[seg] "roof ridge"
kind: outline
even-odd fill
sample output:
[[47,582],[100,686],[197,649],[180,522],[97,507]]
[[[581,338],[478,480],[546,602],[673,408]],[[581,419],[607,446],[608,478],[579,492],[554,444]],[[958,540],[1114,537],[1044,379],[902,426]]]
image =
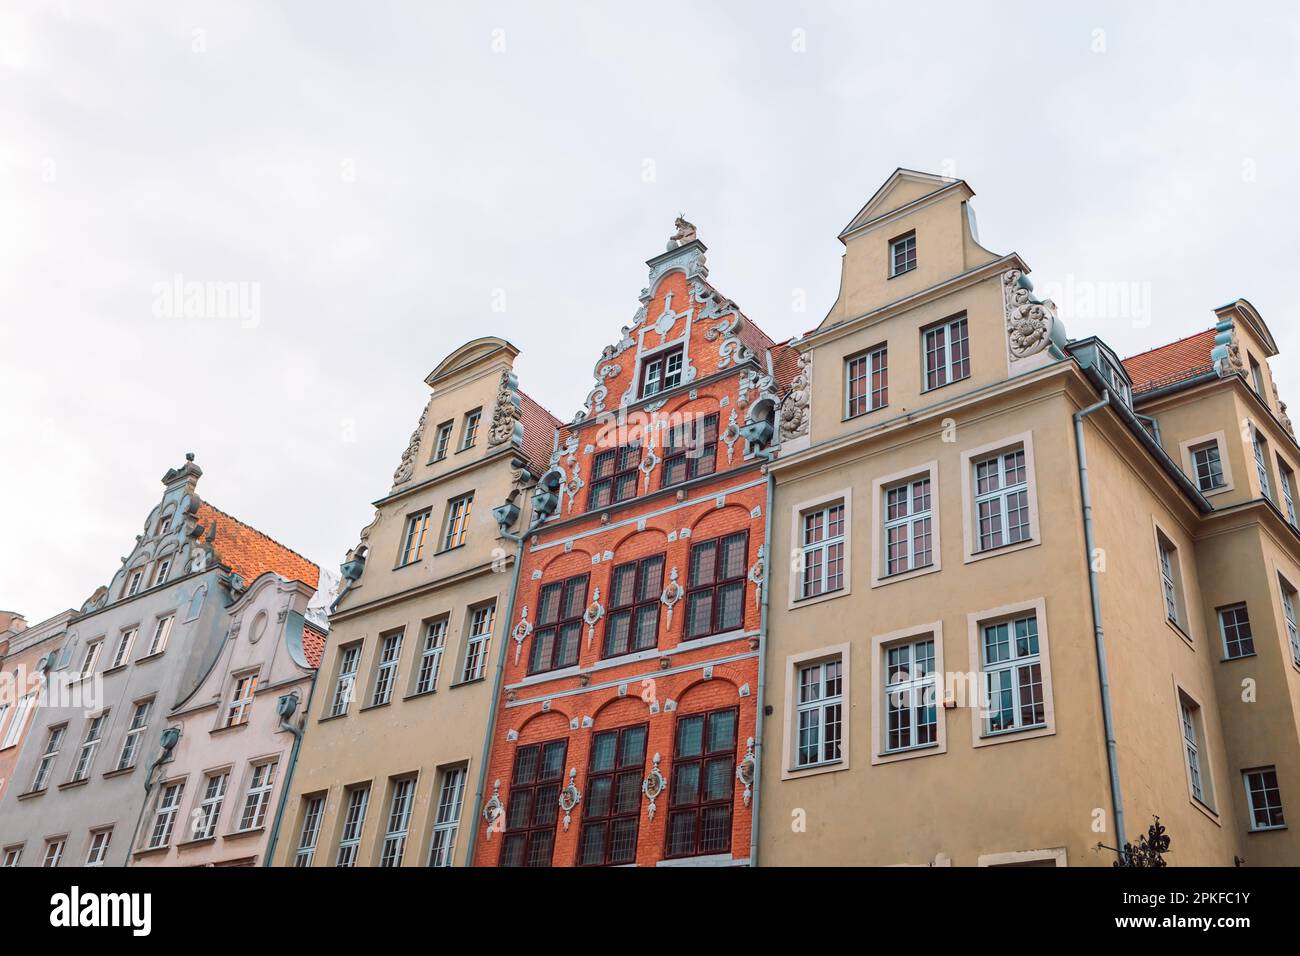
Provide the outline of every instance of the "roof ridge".
[[314,561],[253,526],[215,506],[204,498],[200,504],[207,507],[244,528],[263,538],[282,549],[305,561],[319,572],[321,568]]
[[1183,342],[1190,340],[1207,333],[1213,333],[1215,330],[1211,327],[1147,349],[1141,352],[1130,355],[1121,359],[1121,361],[1126,362],[1163,349],[1168,348]]

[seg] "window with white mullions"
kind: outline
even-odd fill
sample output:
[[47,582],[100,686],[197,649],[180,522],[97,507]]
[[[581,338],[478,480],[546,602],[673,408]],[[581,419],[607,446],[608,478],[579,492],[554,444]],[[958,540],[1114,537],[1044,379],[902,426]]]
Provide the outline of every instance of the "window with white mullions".
[[244,831],[261,828],[264,824],[274,785],[277,763],[273,761],[254,766],[240,821],[239,830]]
[[982,626],[982,653],[985,699],[984,730],[985,736],[1046,726],[1046,716],[1036,614],[992,624]]
[[893,575],[933,565],[931,479],[927,476],[885,490],[885,521],[886,575]]
[[330,716],[339,716],[346,712],[351,702],[361,654],[361,644],[354,644],[342,649],[338,675],[330,709]]
[[1168,620],[1181,628],[1181,601],[1177,563],[1177,553],[1172,543],[1160,535],[1157,542],[1162,582],[1162,591]]
[[1190,449],[1193,466],[1198,487],[1203,492],[1210,492],[1227,486],[1224,474],[1218,442],[1213,440],[1202,444],[1194,446]]
[[915,269],[917,260],[915,232],[902,236],[890,241],[890,250],[891,276],[896,276]]
[[294,867],[303,868],[312,866],[318,842],[324,803],[324,796],[306,798],[301,832],[294,858]]
[[87,779],[107,721],[107,712],[91,719],[82,745],[80,749],[77,762],[71,780],[75,782]]
[[1251,628],[1245,602],[1217,610],[1224,644],[1226,658],[1231,659],[1250,656],[1255,653]]
[[391,700],[392,690],[395,683],[403,636],[403,631],[387,635],[382,639],[379,658],[376,669],[374,687],[372,695],[371,706],[386,704]]
[[1277,461],[1279,473],[1279,480],[1285,512],[1288,522],[1293,526],[1297,526],[1297,517],[1295,503],[1295,474],[1287,465],[1283,459],[1279,456]]
[[31,792],[38,792],[45,789],[61,747],[66,731],[66,726],[59,726],[50,730],[45,749],[42,754],[33,778]]
[[112,828],[92,831],[90,845],[88,849],[86,861],[84,865],[88,867],[97,867],[103,865],[111,842]]
[[882,346],[848,359],[846,371],[847,385],[847,416],[852,417],[885,407],[888,403],[888,358],[887,347]]
[[1261,437],[1257,429],[1252,427],[1252,443],[1258,478],[1262,494],[1269,499],[1273,498],[1267,463],[1266,440]]
[[42,863],[42,868],[53,868],[58,866],[61,861],[65,844],[65,840],[61,838],[53,840],[46,841],[46,848]]
[[467,540],[469,522],[471,515],[474,496],[471,492],[449,502],[442,549],[444,551],[464,545]]
[[157,620],[154,633],[146,656],[153,656],[162,653],[166,648],[174,619],[174,615],[168,615]]
[[1028,479],[1025,451],[1020,448],[974,462],[976,515],[977,519],[977,551],[982,552],[1031,539]]
[[684,360],[682,348],[678,347],[664,353],[660,353],[645,361],[642,371],[642,382],[641,397],[648,397],[681,385]]
[[891,752],[927,746],[937,742],[937,694],[935,664],[935,646],[933,637],[885,648],[885,703],[886,751]]
[[495,601],[472,609],[468,640],[467,638],[464,661],[461,677],[462,682],[480,679],[484,676],[487,659],[487,653],[494,625],[495,615]]
[[1278,829],[1286,826],[1284,818],[1277,773],[1275,767],[1267,767],[1259,769],[1244,771],[1243,777],[1249,804],[1252,830]]
[[123,665],[127,662],[135,638],[138,632],[137,628],[132,627],[123,630],[120,636],[109,668],[115,668]]
[[445,642],[448,621],[446,617],[428,622],[418,668],[415,694],[427,693],[436,689]]
[[1300,628],[1297,624],[1296,606],[1297,602],[1297,591],[1279,577],[1284,614],[1289,642],[1294,663],[1300,667]]
[[220,813],[226,792],[228,780],[228,773],[209,774],[206,781],[203,795],[193,821],[193,839],[198,840],[209,839],[215,836]]
[[369,786],[349,789],[343,825],[336,858],[336,867],[355,867],[369,796]]
[[967,319],[963,317],[925,329],[923,334],[925,369],[925,391],[970,377],[970,364]]
[[0,749],[6,749],[17,744],[25,728],[29,713],[38,703],[38,692],[32,692],[21,697],[18,701],[3,740],[0,744]]
[[798,673],[797,731],[796,770],[841,761],[843,692],[842,675],[842,659],[836,659],[800,667]]
[[180,781],[164,785],[161,792],[152,829],[147,846],[150,850],[167,846],[170,842],[184,787],[184,782]]
[[380,867],[399,867],[402,862],[406,845],[411,813],[415,780],[411,778],[405,778],[394,782],[387,827],[381,850]]
[[435,462],[443,460],[447,455],[451,441],[454,423],[450,420],[441,424],[437,429],[434,452],[431,462]]
[[458,823],[462,809],[466,776],[466,767],[450,767],[443,771],[439,791],[438,801],[432,834],[429,866],[441,868],[453,866]]
[[1192,795],[1199,801],[1206,802],[1206,792],[1202,774],[1201,757],[1197,723],[1194,711],[1198,709],[1184,699],[1180,699],[1180,707],[1186,757]]
[[663,582],[664,555],[657,555],[640,560],[616,566],[612,575],[609,598],[610,607],[601,656],[608,658],[657,647],[660,600]]
[[426,509],[408,516],[399,563],[402,566],[417,562],[421,559],[426,534],[431,513],[430,509]]
[[845,509],[842,502],[802,514],[802,573],[800,587],[801,598],[813,597],[843,589],[844,584]]
[[225,727],[232,727],[247,723],[256,692],[258,679],[257,674],[247,674],[237,678],[230,703],[227,709]]

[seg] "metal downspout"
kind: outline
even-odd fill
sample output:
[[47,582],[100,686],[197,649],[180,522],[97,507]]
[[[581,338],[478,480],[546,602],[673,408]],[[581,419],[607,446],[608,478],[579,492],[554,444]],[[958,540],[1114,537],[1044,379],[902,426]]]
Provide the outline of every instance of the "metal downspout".
[[506,533],[502,536],[517,544],[510,592],[494,674],[490,709],[485,733],[471,818],[473,825],[470,829],[466,851],[466,866],[472,866],[477,842],[479,817],[482,806],[492,739],[495,733],[504,672],[504,663],[509,641],[511,623],[514,613],[522,564],[523,543],[526,533],[518,535]]
[[319,672],[319,666],[313,670],[311,682],[303,711],[301,727],[293,725],[281,718],[280,726],[294,735],[294,743],[291,749],[288,765],[282,786],[282,790],[264,858],[263,867],[273,867],[273,858],[291,789],[292,780],[305,732],[305,726],[311,712],[311,708]]
[[[1103,390],[1100,401],[1073,414],[1083,515],[1086,555],[1101,699],[1113,811],[1119,846],[1123,846],[1127,838],[1125,824],[1105,646],[1098,574],[1094,564],[1095,544],[1092,502],[1088,475],[1083,424],[1084,418],[1111,404],[1110,390]],[[1116,851],[1122,856],[1123,850]]]
[[759,662],[754,743],[754,777],[752,787],[750,867],[759,866],[759,804],[761,796],[760,777],[762,758],[763,729],[765,714],[765,697],[767,642],[772,566],[771,542],[772,530],[772,510],[774,498],[775,480],[769,469],[767,476],[764,542],[764,567],[759,637]]

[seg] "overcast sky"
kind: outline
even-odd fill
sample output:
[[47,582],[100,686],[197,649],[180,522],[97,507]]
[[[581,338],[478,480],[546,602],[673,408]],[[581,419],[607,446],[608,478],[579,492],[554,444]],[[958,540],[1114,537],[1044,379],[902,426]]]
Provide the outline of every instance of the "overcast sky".
[[[0,9],[0,509],[0,606],[39,620],[83,601],[115,572],[161,492],[160,476],[192,450],[204,471],[201,496],[332,569],[384,493],[428,394],[422,378],[452,349],[474,335],[498,334],[518,345],[521,386],[566,420],[581,406],[598,352],[634,314],[647,258],[661,251],[680,210],[710,247],[711,280],[777,340],[817,325],[835,299],[842,249],[835,235],[898,165],[957,176],[972,184],[983,245],[1027,257],[1039,288],[1055,292],[1071,336],[1099,333],[1124,355],[1209,327],[1213,307],[1242,295],[1259,307],[1284,352],[1272,362],[1284,396],[1300,401],[1300,334],[1294,328],[1300,182],[1297,172],[1300,20],[1281,3],[1192,11],[1187,4],[1066,11],[1049,4],[615,3],[6,2]],[[187,281],[243,283],[256,318],[190,317],[159,303],[156,284]],[[1094,308],[1093,292],[1131,295]]]

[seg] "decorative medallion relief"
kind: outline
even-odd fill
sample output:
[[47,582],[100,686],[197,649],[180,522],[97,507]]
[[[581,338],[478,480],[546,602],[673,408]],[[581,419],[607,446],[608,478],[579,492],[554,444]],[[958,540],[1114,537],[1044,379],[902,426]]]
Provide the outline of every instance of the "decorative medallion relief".
[[666,786],[666,780],[660,769],[661,754],[657,751],[653,757],[653,766],[649,773],[643,781],[642,791],[648,802],[647,812],[649,820],[653,821],[657,810],[656,800],[662,793]]
[[566,833],[570,829],[572,811],[581,803],[582,795],[576,784],[576,778],[577,772],[576,768],[571,768],[569,774],[569,784],[561,791],[558,802],[560,809],[564,812],[563,823],[563,828]]
[[515,665],[519,665],[522,645],[533,631],[533,624],[528,620],[529,606],[523,605],[521,612],[520,620],[511,631],[511,635],[516,644],[514,660]]
[[752,797],[756,760],[754,750],[754,737],[748,737],[746,754],[737,766],[736,771],[736,778],[743,786],[743,802],[745,807],[749,807]]
[[679,572],[677,567],[673,567],[670,572],[670,578],[669,583],[662,592],[660,600],[667,610],[667,618],[666,627],[671,628],[673,609],[685,594],[684,589],[679,582]]

